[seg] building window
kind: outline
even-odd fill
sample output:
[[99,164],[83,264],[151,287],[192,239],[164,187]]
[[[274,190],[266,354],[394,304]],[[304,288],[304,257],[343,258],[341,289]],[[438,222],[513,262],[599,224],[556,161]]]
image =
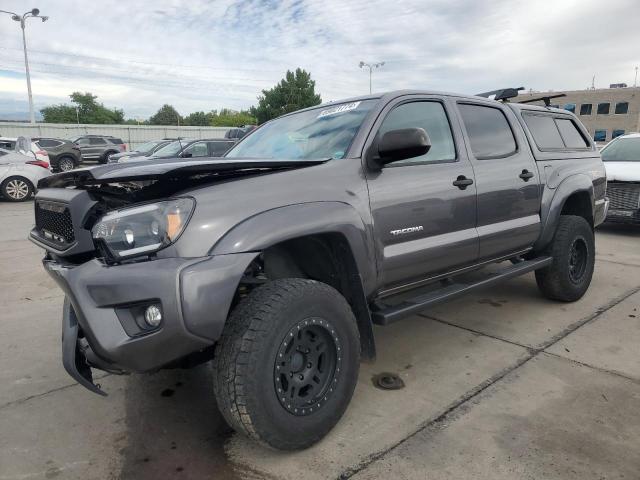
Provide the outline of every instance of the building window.
[[614,129],[612,133],[612,139],[613,139],[625,134],[625,130],[621,129]]
[[576,104],[572,103],[568,103],[563,106],[564,110],[571,111],[569,112],[575,113],[576,108]]
[[580,108],[580,115],[591,115],[592,113],[592,104],[582,104]]
[[628,112],[628,102],[618,102],[615,107],[615,114],[627,114]]
[[604,103],[599,103],[598,106],[597,110],[597,114],[602,115],[608,115],[610,110],[610,105],[609,101]]
[[606,142],[607,130],[601,129],[596,129],[594,135],[594,141],[599,142]]

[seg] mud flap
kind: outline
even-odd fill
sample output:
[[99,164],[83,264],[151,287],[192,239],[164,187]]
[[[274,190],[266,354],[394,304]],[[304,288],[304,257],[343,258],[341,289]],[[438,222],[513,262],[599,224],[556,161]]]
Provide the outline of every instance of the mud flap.
[[67,297],[65,297],[63,308],[62,325],[62,351],[63,365],[68,374],[78,382],[89,390],[103,396],[108,396],[99,386],[93,382],[91,369],[82,353],[78,347],[78,338],[79,328],[76,315]]

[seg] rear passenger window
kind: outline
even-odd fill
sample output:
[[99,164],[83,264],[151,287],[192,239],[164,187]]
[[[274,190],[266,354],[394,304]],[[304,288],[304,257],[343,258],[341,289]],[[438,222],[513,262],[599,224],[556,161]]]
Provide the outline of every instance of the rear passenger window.
[[419,101],[400,105],[391,111],[384,120],[379,131],[380,136],[389,131],[398,129],[413,128],[424,128],[431,141],[431,147],[427,154],[393,163],[394,166],[425,162],[452,161],[456,158],[454,143],[448,119],[444,109],[441,103],[432,101]]
[[533,115],[526,114],[524,116],[525,122],[533,137],[537,146],[541,149],[557,149],[564,148],[564,144],[557,127],[552,117],[551,116]]
[[568,119],[556,119],[556,123],[564,141],[566,147],[570,149],[581,148],[585,148],[589,146],[581,134],[572,120]]
[[540,150],[587,148],[589,145],[577,128],[574,122],[570,119],[553,117],[549,115],[544,115],[524,114],[523,117],[527,126],[533,137],[536,144]]
[[89,144],[92,145],[102,145],[106,144],[106,141],[102,138],[89,137]]
[[462,119],[469,137],[472,151],[477,159],[483,159],[505,157],[515,153],[517,149],[515,138],[507,120],[503,112],[498,108],[467,104],[459,104]]

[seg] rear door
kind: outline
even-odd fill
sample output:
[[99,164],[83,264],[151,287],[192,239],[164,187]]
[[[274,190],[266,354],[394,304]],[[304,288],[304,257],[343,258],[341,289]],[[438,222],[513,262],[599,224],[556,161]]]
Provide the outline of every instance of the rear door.
[[[473,170],[464,148],[456,148],[461,142],[461,133],[458,125],[452,121],[450,107],[443,98],[429,96],[406,96],[395,100],[386,106],[374,127],[366,148],[375,148],[375,139],[391,130],[414,127],[425,128],[433,145],[426,155],[392,163],[377,171],[366,170],[377,249],[378,264],[381,289],[390,291],[397,287],[416,283],[443,272],[475,263],[478,253],[478,242],[476,230],[476,193]],[[453,185],[461,179],[466,179],[470,185]]]
[[95,137],[82,137],[75,142],[79,147],[81,152],[82,158],[87,159],[95,159],[100,157],[103,153],[106,142],[103,138]]
[[457,105],[465,135],[467,151],[474,168],[477,192],[477,226],[480,247],[479,261],[501,257],[527,249],[534,243],[540,233],[540,180],[536,164],[522,129],[512,111],[496,102],[465,101],[458,101]]

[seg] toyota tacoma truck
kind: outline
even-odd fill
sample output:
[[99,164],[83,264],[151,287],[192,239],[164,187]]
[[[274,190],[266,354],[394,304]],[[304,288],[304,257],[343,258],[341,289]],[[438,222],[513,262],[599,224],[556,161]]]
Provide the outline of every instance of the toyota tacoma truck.
[[[267,122],[244,138],[221,159],[169,159],[64,172],[41,181],[35,203],[35,224],[29,238],[47,251],[42,264],[66,295],[62,315],[62,361],[67,372],[87,389],[104,394],[91,373],[95,369],[117,374],[148,372],[212,361],[215,400],[223,416],[235,430],[275,449],[303,449],[320,440],[339,421],[352,397],[361,361],[374,361],[376,353],[373,325],[385,325],[471,291],[533,271],[543,295],[560,302],[578,301],[588,289],[594,269],[594,228],[604,220],[607,210],[605,170],[599,154],[583,125],[572,113],[558,109],[511,103],[515,89],[504,89],[490,98],[423,91],[402,91],[360,97],[301,110]],[[497,263],[480,275],[476,270]]]

